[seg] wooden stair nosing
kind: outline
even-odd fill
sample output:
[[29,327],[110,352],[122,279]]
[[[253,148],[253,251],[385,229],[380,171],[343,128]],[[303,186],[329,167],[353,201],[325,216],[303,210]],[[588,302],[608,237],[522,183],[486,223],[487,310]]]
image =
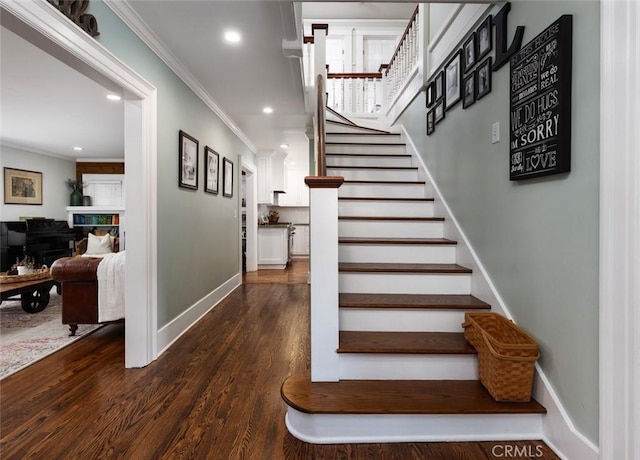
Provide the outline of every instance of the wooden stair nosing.
[[353,184],[371,184],[394,185],[424,185],[427,183],[424,181],[394,181],[372,180],[344,180],[344,183]]
[[399,415],[422,414],[458,414],[462,415],[481,414],[546,414],[546,409],[534,399],[529,402],[496,402],[478,380],[345,380],[337,382],[311,382],[309,373],[292,375],[285,380],[281,388],[281,394],[284,400],[290,407],[307,414],[395,414]]
[[364,157],[371,158],[411,158],[411,154],[377,154],[355,153],[327,153],[324,155],[328,156],[356,157],[360,158]]
[[436,354],[459,355],[477,354],[476,350],[464,337],[464,333],[450,332],[406,332],[340,331],[338,353],[381,354],[422,354],[429,355]]
[[[353,128],[365,130],[370,131],[374,133],[385,134],[393,134],[388,131],[380,130],[379,129],[366,127],[354,124],[353,122],[347,123],[341,122],[334,120],[326,120],[325,124],[334,124],[344,126],[349,128]],[[337,133],[328,132],[325,134],[335,134]],[[352,134],[354,133],[349,133]]]
[[489,304],[471,295],[465,294],[385,294],[339,293],[339,308],[374,308],[387,309],[391,308],[406,309],[462,310],[488,310],[491,308]]
[[409,222],[413,221],[430,222],[441,222],[446,219],[443,217],[404,217],[400,216],[398,217],[376,216],[338,216],[338,220],[344,220],[367,221],[394,221]]
[[327,169],[337,169],[360,170],[384,170],[403,171],[407,170],[408,171],[416,171],[420,168],[416,167],[402,167],[380,166],[326,166]]
[[325,142],[325,146],[374,146],[389,147],[406,146],[406,143],[382,143],[350,142]]
[[[339,132],[341,133],[326,133],[326,135],[343,136],[353,136],[351,135],[360,136],[401,136],[401,133],[396,133],[383,131],[381,132],[356,133]],[[372,129],[374,128],[370,128],[362,127],[358,126],[358,127],[366,129]]]
[[339,273],[412,273],[435,274],[468,274],[473,273],[471,269],[455,264],[429,264],[407,263],[339,263]]
[[338,197],[339,202],[340,200],[348,201],[397,201],[420,202],[433,202],[436,200],[433,198],[423,198],[407,197],[403,198],[399,197]]
[[444,238],[400,238],[366,237],[343,237],[338,240],[338,244],[352,244],[375,245],[457,245],[457,241]]

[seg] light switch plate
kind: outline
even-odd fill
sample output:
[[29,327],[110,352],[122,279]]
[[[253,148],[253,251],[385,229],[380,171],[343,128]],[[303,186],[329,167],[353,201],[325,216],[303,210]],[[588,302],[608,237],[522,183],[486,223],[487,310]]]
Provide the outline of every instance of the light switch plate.
[[491,139],[492,143],[494,144],[499,142],[500,140],[500,122],[496,122],[492,124]]

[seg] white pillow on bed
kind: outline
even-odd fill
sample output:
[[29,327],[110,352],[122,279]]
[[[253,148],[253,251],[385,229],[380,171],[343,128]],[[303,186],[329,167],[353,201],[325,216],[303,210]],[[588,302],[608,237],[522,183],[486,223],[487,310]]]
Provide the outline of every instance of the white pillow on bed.
[[113,252],[112,249],[112,241],[111,236],[107,234],[101,237],[96,236],[90,233],[88,236],[87,250],[83,256],[88,257],[99,257]]

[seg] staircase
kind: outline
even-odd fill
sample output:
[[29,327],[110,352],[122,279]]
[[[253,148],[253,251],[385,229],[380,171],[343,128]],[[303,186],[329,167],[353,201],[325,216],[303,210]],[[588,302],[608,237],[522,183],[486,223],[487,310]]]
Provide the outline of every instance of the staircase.
[[327,176],[344,176],[345,181],[338,191],[339,275],[339,382],[311,382],[309,374],[291,376],[282,386],[282,396],[288,405],[287,426],[296,437],[313,443],[414,441],[539,439],[541,435],[541,418],[546,411],[538,402],[518,403],[495,402],[478,380],[476,351],[465,341],[462,326],[465,311],[489,310],[491,306],[471,295],[471,269],[456,264],[456,241],[444,238],[444,218],[434,214],[434,199],[427,195],[428,188],[399,134],[355,126],[340,119],[327,121]]

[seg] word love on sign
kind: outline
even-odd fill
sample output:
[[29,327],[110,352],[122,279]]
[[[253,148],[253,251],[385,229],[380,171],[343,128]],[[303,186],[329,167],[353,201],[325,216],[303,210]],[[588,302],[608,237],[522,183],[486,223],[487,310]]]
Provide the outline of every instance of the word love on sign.
[[571,89],[572,67],[572,15],[563,15],[555,22],[510,58],[510,180],[518,180],[570,171],[571,149]]
[[55,8],[67,17],[93,38],[100,35],[98,31],[98,24],[96,18],[92,15],[84,13],[89,6],[89,0],[48,0]]

